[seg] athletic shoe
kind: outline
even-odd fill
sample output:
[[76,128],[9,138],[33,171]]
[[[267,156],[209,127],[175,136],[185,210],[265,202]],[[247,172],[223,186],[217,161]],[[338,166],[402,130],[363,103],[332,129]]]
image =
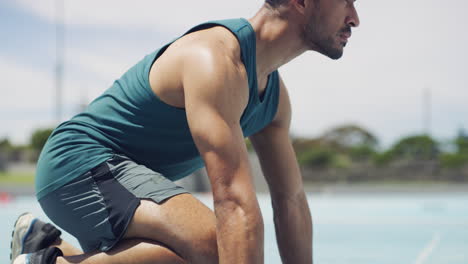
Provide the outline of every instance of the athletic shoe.
[[48,247],[60,237],[61,231],[51,224],[43,222],[36,218],[30,213],[24,213],[19,217],[15,223],[14,229],[12,233],[11,249],[10,260],[13,262],[21,254],[28,253],[32,253]]
[[33,253],[23,254],[16,257],[13,263],[14,264],[55,264],[58,256],[63,256],[62,252],[59,248],[55,247],[49,247]]

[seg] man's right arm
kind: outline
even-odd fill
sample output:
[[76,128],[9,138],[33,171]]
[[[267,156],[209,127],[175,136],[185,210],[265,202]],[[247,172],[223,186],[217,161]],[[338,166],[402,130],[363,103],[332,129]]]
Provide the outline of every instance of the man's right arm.
[[242,131],[239,124],[239,120],[248,100],[248,90],[245,86],[242,75],[232,62],[220,54],[218,56],[207,50],[187,56],[183,74],[183,79],[186,113],[192,136],[205,163],[212,187],[214,202],[215,213],[217,220],[217,237],[218,251],[220,263],[263,263],[263,222],[253,184],[249,161]]

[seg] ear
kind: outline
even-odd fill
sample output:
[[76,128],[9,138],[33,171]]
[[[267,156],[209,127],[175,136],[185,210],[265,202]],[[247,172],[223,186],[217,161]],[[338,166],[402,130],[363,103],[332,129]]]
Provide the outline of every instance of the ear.
[[291,0],[291,3],[299,13],[304,14],[306,9],[309,4],[310,0]]

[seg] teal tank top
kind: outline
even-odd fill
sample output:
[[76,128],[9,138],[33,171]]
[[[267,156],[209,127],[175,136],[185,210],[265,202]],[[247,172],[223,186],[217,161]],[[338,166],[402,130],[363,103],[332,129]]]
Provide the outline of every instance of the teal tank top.
[[[205,165],[195,145],[188,126],[185,109],[177,108],[164,103],[152,91],[149,84],[149,72],[153,63],[175,40],[146,56],[129,70],[100,96],[90,103],[86,110],[58,126],[51,135],[44,147],[39,158],[36,173],[36,195],[39,199],[110,158],[116,153],[124,154],[136,162],[162,174],[169,179],[174,181],[186,176]],[[242,115],[240,122],[245,138],[259,131],[272,121],[277,111],[279,98],[279,78],[277,70],[270,74],[265,92],[260,97],[258,94],[256,68],[256,37],[253,28],[245,18],[213,21],[196,26],[183,35],[214,26],[223,26],[231,31],[238,39],[241,49],[241,58],[245,66],[248,77],[249,93],[248,104]]]

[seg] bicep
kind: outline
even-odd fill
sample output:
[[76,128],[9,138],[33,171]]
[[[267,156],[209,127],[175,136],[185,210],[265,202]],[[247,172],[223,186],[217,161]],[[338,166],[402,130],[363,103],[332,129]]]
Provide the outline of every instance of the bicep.
[[187,107],[187,117],[192,136],[201,156],[204,160],[210,181],[214,191],[230,186],[244,176],[242,173],[248,171],[245,146],[239,143],[243,143],[242,133],[239,128],[229,122],[214,109],[209,106],[203,106],[199,104],[192,104],[198,109],[193,111]]
[[224,64],[215,66],[198,64],[194,67],[185,71],[184,81],[185,105],[188,124],[194,141],[205,163],[212,187],[215,199],[224,199],[226,195],[240,195],[242,189],[253,189],[248,158],[242,131],[238,123],[244,107],[246,95],[236,87],[235,73],[226,72]]

